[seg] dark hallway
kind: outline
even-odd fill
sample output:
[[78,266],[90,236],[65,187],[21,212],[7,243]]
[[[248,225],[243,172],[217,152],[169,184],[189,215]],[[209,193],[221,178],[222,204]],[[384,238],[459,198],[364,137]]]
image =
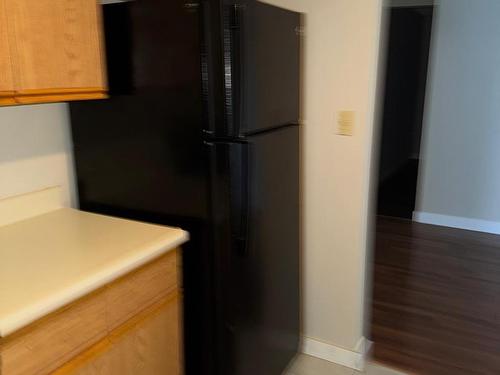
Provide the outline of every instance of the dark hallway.
[[391,8],[390,19],[385,92],[383,108],[382,134],[380,152],[378,210],[378,215],[406,218],[411,218],[415,207],[416,191],[424,106],[433,11],[433,7],[413,7]]

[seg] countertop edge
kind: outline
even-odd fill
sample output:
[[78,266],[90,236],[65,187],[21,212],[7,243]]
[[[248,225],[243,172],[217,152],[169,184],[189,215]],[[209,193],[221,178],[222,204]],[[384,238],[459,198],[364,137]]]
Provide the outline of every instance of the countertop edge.
[[9,335],[25,327],[43,317],[80,298],[85,296],[136,269],[178,247],[189,240],[189,233],[179,228],[174,228],[180,232],[176,239],[161,239],[157,240],[142,250],[132,255],[117,262],[106,269],[92,275],[79,282],[56,293],[51,297],[28,306],[25,308],[0,320],[0,338],[4,338]]

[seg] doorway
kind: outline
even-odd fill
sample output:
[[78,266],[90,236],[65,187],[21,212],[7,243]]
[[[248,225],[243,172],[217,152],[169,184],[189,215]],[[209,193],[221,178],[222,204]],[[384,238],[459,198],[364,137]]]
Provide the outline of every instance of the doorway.
[[[500,232],[496,229],[500,219],[500,181],[497,175],[500,110],[498,106],[500,81],[498,66],[500,59],[499,23],[500,5],[498,1],[443,0],[436,3],[433,22],[431,70],[425,115],[425,168],[419,173],[423,178],[418,187],[417,218],[410,220],[415,201],[416,172],[420,160],[419,149],[425,77],[423,68],[428,51],[422,48],[422,35],[415,9],[392,9],[389,27],[387,58],[387,92],[379,100],[384,101],[381,152],[379,207],[375,233],[370,324],[373,360],[412,374],[445,375],[500,374]],[[398,4],[420,1],[424,0],[397,0]],[[428,16],[429,11],[424,9],[417,12]],[[418,69],[414,61],[424,61]]]
[[390,9],[390,20],[387,53],[387,64],[381,138],[377,211],[378,215],[411,219],[415,208],[416,192],[425,97],[433,12],[433,6],[419,6],[417,7],[394,7]]

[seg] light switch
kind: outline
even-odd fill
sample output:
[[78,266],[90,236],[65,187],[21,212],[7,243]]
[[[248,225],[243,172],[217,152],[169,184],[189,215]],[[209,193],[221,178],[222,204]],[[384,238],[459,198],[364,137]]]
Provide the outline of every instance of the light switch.
[[351,136],[353,135],[353,131],[355,119],[355,112],[353,111],[339,111],[337,115],[337,135]]

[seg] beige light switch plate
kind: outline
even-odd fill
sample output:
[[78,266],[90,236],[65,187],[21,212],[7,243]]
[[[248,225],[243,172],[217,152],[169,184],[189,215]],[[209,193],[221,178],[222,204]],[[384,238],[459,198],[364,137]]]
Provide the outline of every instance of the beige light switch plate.
[[355,112],[353,111],[339,111],[337,115],[337,135],[352,136],[353,132],[355,120]]

